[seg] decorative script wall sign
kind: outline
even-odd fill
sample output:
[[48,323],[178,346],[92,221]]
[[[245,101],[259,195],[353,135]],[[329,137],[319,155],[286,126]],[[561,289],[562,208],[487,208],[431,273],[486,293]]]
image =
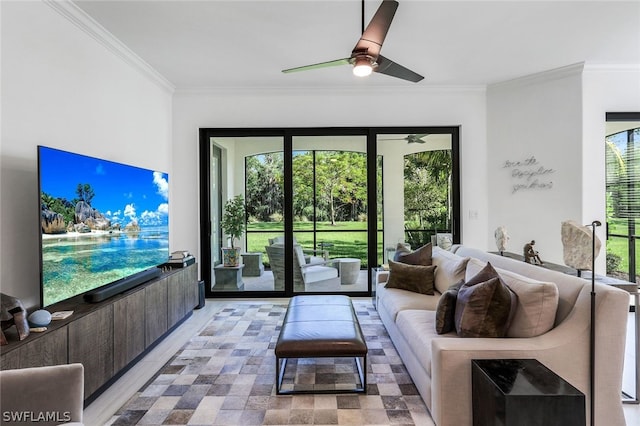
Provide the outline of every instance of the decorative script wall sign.
[[550,179],[555,170],[551,168],[547,168],[540,164],[534,155],[522,160],[515,161],[507,160],[503,163],[503,169],[509,169],[512,186],[512,193],[516,193],[520,191],[529,190],[549,190],[553,188],[553,181]]

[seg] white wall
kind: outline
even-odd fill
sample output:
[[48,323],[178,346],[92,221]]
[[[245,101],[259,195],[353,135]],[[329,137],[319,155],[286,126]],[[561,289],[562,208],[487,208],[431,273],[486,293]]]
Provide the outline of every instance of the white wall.
[[[578,65],[535,75],[491,86],[487,90],[488,159],[487,163],[489,188],[489,218],[488,222],[490,243],[488,249],[497,250],[493,240],[493,231],[499,226],[506,226],[510,236],[508,251],[521,253],[524,244],[534,239],[542,258],[555,263],[562,263],[562,246],[560,238],[561,221],[569,219],[581,220],[582,188],[582,66]],[[550,172],[530,178],[513,176],[518,170],[523,172],[538,171],[541,167]],[[522,162],[534,156],[539,164],[505,167],[506,162]],[[514,185],[527,185],[532,187],[514,191]],[[536,180],[547,187],[531,185]]]
[[[485,98],[484,90],[472,88],[428,89],[412,85],[404,89],[382,89],[372,86],[366,89],[340,90],[313,89],[301,90],[238,90],[202,92],[198,93],[177,91],[174,96],[173,112],[174,168],[183,172],[179,175],[181,192],[171,198],[175,204],[194,206],[175,213],[173,218],[185,226],[173,242],[199,254],[198,179],[198,169],[192,166],[198,161],[198,129],[205,127],[213,128],[287,127],[395,126],[461,126],[462,216],[462,241],[471,245],[483,247],[487,245],[487,192],[485,160],[486,129]],[[469,209],[480,212],[477,219],[467,220]]]
[[[572,219],[584,224],[597,220],[605,224],[605,112],[640,112],[640,67],[602,67],[579,64],[488,87],[487,91],[489,195],[489,233],[502,224],[506,226],[511,237],[508,251],[520,253],[524,244],[534,238],[543,260],[563,264],[560,224],[563,220]],[[539,177],[542,182],[553,181],[552,189],[524,190],[513,193],[512,186],[524,180],[510,177],[510,173],[515,167],[503,168],[505,161],[524,159],[533,155],[543,167],[556,171]],[[597,259],[596,270],[598,274],[606,274],[604,245]],[[605,226],[596,229],[601,242],[606,242]],[[527,166],[523,170],[537,170],[538,166]],[[491,242],[489,249],[496,250]]]
[[[37,190],[37,144],[168,172],[173,178],[171,163],[171,93],[114,54],[47,4],[42,2],[1,2],[2,71],[0,171],[1,193],[0,218],[0,288],[2,292],[19,297],[28,308],[39,305],[39,262],[38,258],[39,206]],[[171,228],[176,228],[170,211]],[[176,186],[170,181],[172,193]]]

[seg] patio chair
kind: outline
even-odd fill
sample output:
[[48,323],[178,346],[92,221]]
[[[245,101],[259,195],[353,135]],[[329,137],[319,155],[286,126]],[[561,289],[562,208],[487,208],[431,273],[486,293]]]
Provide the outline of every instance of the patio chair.
[[295,256],[294,263],[297,261],[298,267],[294,267],[294,289],[300,291],[313,290],[313,286],[309,287],[310,284],[322,284],[330,288],[335,286],[335,290],[339,290],[340,285],[339,270],[339,260],[318,260],[319,258],[314,259],[310,262],[306,261],[302,247],[298,245],[294,245],[294,252]]
[[[297,291],[314,290],[305,286],[309,284],[320,283],[327,284],[332,287],[334,282],[338,284],[335,290],[338,290],[340,282],[338,268],[338,260],[325,260],[319,257],[311,257],[308,264],[302,247],[296,243],[294,246],[294,289]],[[275,290],[280,290],[284,289],[284,277],[285,273],[284,258],[284,245],[276,243],[265,247],[269,260],[274,279]]]
[[[320,249],[303,249],[304,254],[306,263],[314,263],[323,262],[329,260],[329,251],[324,248]],[[270,245],[279,244],[285,245],[284,236],[278,236],[268,240]],[[293,240],[294,246],[298,244],[294,235]]]
[[274,290],[278,291],[284,290],[285,277],[284,270],[285,272],[284,259],[284,245],[280,244],[273,244],[269,246],[265,246],[265,248],[269,261],[274,280]]

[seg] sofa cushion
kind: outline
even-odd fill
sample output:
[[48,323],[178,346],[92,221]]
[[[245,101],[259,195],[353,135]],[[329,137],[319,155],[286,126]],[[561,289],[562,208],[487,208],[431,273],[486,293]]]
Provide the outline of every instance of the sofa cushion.
[[463,279],[457,283],[449,287],[449,289],[443,293],[438,302],[436,310],[436,319],[435,326],[437,334],[445,334],[455,330],[455,311],[457,296],[460,288],[464,283]]
[[438,247],[433,247],[432,252],[432,264],[438,266],[435,275],[435,287],[440,293],[444,293],[451,285],[458,282],[465,277],[466,266],[469,259],[468,257],[462,257]]
[[[511,323],[507,331],[507,337],[532,337],[540,335],[553,328],[559,301],[559,293],[557,285],[551,282],[538,281],[504,269],[495,268],[504,281],[517,296],[517,306]],[[473,258],[467,265],[466,276],[470,277],[476,274],[485,267],[485,262]]]
[[393,261],[414,265],[419,265],[428,266],[432,265],[432,244],[429,243],[413,251],[409,250],[405,244],[398,244]]
[[457,334],[462,337],[505,337],[511,320],[517,305],[517,297],[504,282],[491,264],[487,263],[485,267],[463,284],[458,293],[455,312],[455,322]]
[[440,295],[437,291],[434,295],[426,295],[399,289],[391,288],[387,288],[382,284],[377,285],[377,299],[380,306],[379,309],[384,309],[394,321],[398,313],[404,310],[420,310],[435,311]]
[[386,284],[386,288],[396,288],[411,291],[417,293],[432,295],[434,294],[434,272],[437,266],[431,266],[411,265],[389,260],[389,267],[390,269],[389,278]]
[[445,337],[458,338],[454,332],[442,335],[438,335],[435,330],[435,311],[417,310],[405,310],[398,313],[396,321],[396,326],[404,338],[408,343],[414,355],[421,363],[428,375],[431,375],[432,369],[432,342],[434,338],[441,338]]

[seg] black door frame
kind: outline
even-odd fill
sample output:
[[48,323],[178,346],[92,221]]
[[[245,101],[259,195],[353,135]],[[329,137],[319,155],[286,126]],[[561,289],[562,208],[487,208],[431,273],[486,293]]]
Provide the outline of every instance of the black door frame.
[[[636,261],[636,240],[640,239],[640,236],[636,235],[638,231],[635,227],[633,219],[628,219],[628,224],[627,235],[619,235],[610,233],[609,230],[608,221],[606,228],[607,240],[609,236],[627,238],[628,242],[628,278],[630,282],[636,282],[636,276],[638,272]],[[640,112],[611,112],[606,114],[606,122],[632,122],[640,121]]]
[[[329,127],[307,128],[203,128],[199,129],[200,235],[200,255],[201,278],[205,283],[205,296],[209,298],[216,297],[252,298],[271,297],[289,297],[295,294],[293,290],[293,196],[291,189],[293,185],[292,167],[293,161],[293,138],[297,136],[317,136],[344,135],[366,136],[367,174],[367,221],[368,263],[370,268],[377,264],[377,203],[376,196],[377,136],[384,134],[450,134],[452,155],[452,222],[453,243],[460,243],[461,228],[460,217],[460,185],[459,152],[460,126],[414,126],[412,127]],[[210,208],[211,204],[210,179],[211,137],[247,137],[249,136],[260,137],[283,137],[284,171],[284,225],[285,247],[285,291],[219,291],[214,293],[211,289],[211,249],[210,245],[212,228]],[[367,274],[368,278],[368,290],[361,292],[344,293],[355,297],[366,297],[372,294],[371,274]],[[308,291],[303,294],[313,294]]]

